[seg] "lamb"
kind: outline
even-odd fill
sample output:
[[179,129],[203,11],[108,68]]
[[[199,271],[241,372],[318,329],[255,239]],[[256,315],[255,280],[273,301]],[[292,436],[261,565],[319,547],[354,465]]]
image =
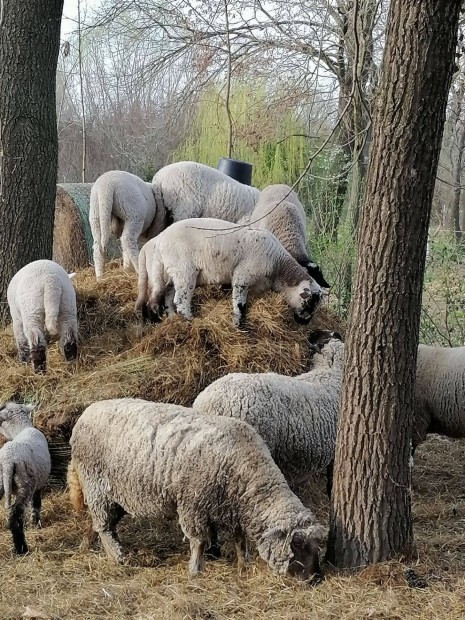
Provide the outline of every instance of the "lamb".
[[313,367],[311,371],[295,377],[289,377],[270,372],[253,374],[241,373],[231,373],[215,381],[199,394],[193,404],[193,409],[208,415],[229,417],[243,420],[252,425],[267,445],[274,460],[290,484],[300,483],[313,473],[318,473],[326,469],[329,477],[328,493],[330,489],[343,367],[344,346],[336,332],[320,332],[313,336],[319,345],[313,359]]
[[138,271],[138,239],[143,234],[147,240],[161,232],[165,225],[165,211],[162,203],[157,204],[151,183],[145,182],[137,176],[127,172],[115,170],[104,173],[96,181],[91,188],[89,218],[93,239],[93,257],[97,280],[101,278],[104,272],[105,262],[105,252],[111,233],[121,238],[124,270],[132,267]]
[[309,258],[306,248],[306,217],[304,209],[296,193],[286,184],[269,185],[263,189],[254,210],[240,219],[239,224],[250,224],[254,228],[268,230],[273,233],[291,255],[301,265],[306,268],[310,276],[322,287],[329,288],[329,284],[325,279],[319,266]]
[[240,325],[244,317],[249,289],[258,294],[270,289],[283,293],[289,306],[293,308],[295,320],[304,324],[308,323],[321,302],[323,293],[320,287],[283,247],[269,231],[238,227],[226,221],[208,218],[182,220],[173,224],[156,238],[149,241],[140,249],[139,264],[138,297],[135,308],[144,312],[144,307],[148,307],[157,317],[161,317],[165,309],[170,314],[174,314],[174,309],[188,319],[192,319],[191,302],[195,287],[210,284],[232,284],[233,321],[236,326]]
[[[0,450],[0,500],[5,494],[5,507],[8,511],[8,526],[12,534],[14,549],[17,554],[26,554],[28,550],[24,534],[24,511],[27,504],[32,503],[32,523],[36,526],[40,525],[40,515],[42,491],[50,474],[51,464],[47,441],[44,435],[37,429],[33,428],[30,418],[30,414],[35,405],[18,404],[11,402],[6,402],[0,409],[0,432],[8,441]],[[11,498],[14,493],[15,501],[11,504]]]
[[414,429],[412,442],[414,448],[424,441],[428,433],[436,433],[455,438],[465,438],[465,347],[446,348],[433,346],[419,345],[417,360]]
[[163,205],[167,213],[173,222],[191,218],[216,218],[235,223],[243,216],[252,212],[260,194],[259,190],[241,183],[214,168],[193,161],[182,161],[162,167],[155,175],[152,182],[157,200],[157,204]]
[[116,533],[116,526],[125,513],[135,516],[149,516],[160,523],[176,517],[185,536],[189,539],[191,554],[188,571],[194,576],[203,569],[203,553],[215,529],[220,528],[234,534],[239,564],[243,562],[244,536],[256,542],[259,554],[277,574],[292,574],[305,580],[319,572],[318,542],[325,536],[326,530],[290,490],[264,443],[252,427],[242,421],[223,418],[211,418],[182,406],[149,402],[138,399],[123,398],[96,402],[86,409],[74,427],[71,439],[71,461],[68,473],[71,503],[78,511],[86,502],[91,516],[94,530],[98,533],[105,551],[115,561],[124,562],[124,554]]
[[34,371],[44,373],[46,369],[46,336],[59,336],[61,349],[67,361],[77,359],[77,340],[78,328],[75,290],[66,271],[57,263],[47,260],[39,260],[27,264],[14,275],[8,286],[7,297],[13,324],[13,329],[20,362],[27,363],[31,357]]

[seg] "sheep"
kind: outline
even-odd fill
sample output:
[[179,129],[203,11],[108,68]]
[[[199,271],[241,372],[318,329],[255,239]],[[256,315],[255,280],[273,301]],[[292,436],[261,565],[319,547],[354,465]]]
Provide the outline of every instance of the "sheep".
[[259,197],[260,193],[258,189],[241,183],[214,168],[193,161],[182,161],[162,167],[154,176],[152,181],[157,199],[157,204],[162,204],[173,222],[191,218],[216,218],[235,223],[243,216],[252,212]]
[[39,260],[27,264],[14,275],[9,284],[7,291],[7,298],[13,325],[13,330],[20,363],[27,363],[31,357],[34,372],[44,373],[46,369],[46,336],[59,336],[61,349],[67,361],[77,359],[77,339],[78,329],[75,290],[66,271],[57,263],[47,260]]
[[138,240],[143,234],[146,239],[150,239],[163,230],[165,223],[165,211],[162,203],[157,204],[151,183],[144,181],[135,175],[124,171],[115,170],[106,172],[99,177],[92,186],[90,200],[89,220],[93,239],[93,254],[94,264],[97,280],[101,278],[104,272],[105,264],[105,252],[111,233],[121,238],[121,243],[124,269],[128,269],[132,266],[137,273],[138,265]]
[[434,433],[455,438],[465,438],[465,347],[446,348],[433,346],[419,345],[417,360],[415,396],[415,409],[412,444],[414,449],[425,440],[428,433]]
[[212,418],[178,405],[148,402],[140,399],[123,398],[96,402],[85,410],[74,427],[71,438],[71,459],[68,475],[71,502],[78,511],[86,503],[92,519],[93,529],[98,533],[105,552],[115,561],[123,563],[125,556],[116,533],[116,526],[124,514],[135,516],[149,516],[161,524],[176,517],[183,532],[190,542],[189,573],[194,576],[203,569],[203,553],[216,527],[234,534],[239,565],[243,564],[243,552],[245,536],[255,541],[260,556],[278,574],[289,573],[305,579],[319,572],[318,542],[326,535],[326,529],[290,490],[264,443],[252,427],[242,421],[223,418]]
[[306,268],[310,276],[322,287],[329,288],[329,284],[325,279],[319,266],[309,258],[306,248],[306,215],[303,207],[297,195],[290,186],[281,184],[267,186],[263,189],[254,210],[240,219],[239,224],[250,224],[253,228],[266,229],[273,233],[291,255],[301,265]]
[[330,490],[343,367],[344,346],[338,333],[324,331],[313,336],[317,352],[313,357],[312,371],[293,377],[272,373],[231,373],[215,381],[199,394],[192,405],[193,409],[208,415],[221,416],[244,420],[254,428],[266,443],[275,462],[291,485],[300,483],[313,473],[318,473],[326,469],[328,476],[328,494]]
[[233,324],[239,327],[244,317],[249,289],[258,294],[270,289],[283,293],[287,302],[294,311],[295,320],[304,324],[308,323],[321,301],[323,293],[320,287],[283,247],[271,232],[240,227],[225,221],[208,218],[182,220],[173,224],[156,238],[149,241],[141,249],[139,260],[138,298],[135,306],[136,310],[143,310],[146,305],[156,316],[161,317],[164,310],[173,315],[174,309],[188,319],[192,319],[191,300],[195,287],[207,284],[232,284]]
[[[30,418],[30,414],[35,405],[18,404],[11,402],[6,402],[0,409],[0,432],[8,440],[0,450],[0,500],[5,494],[5,507],[8,511],[8,526],[12,535],[15,554],[26,554],[28,550],[24,534],[24,511],[27,504],[32,503],[32,523],[36,526],[40,525],[40,515],[42,491],[50,474],[51,464],[47,441],[43,433],[33,427]],[[11,496],[15,495],[15,502],[11,503]]]

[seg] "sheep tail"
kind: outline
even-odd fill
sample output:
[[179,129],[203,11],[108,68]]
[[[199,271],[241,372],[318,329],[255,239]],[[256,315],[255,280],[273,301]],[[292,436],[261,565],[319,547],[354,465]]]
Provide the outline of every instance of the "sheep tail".
[[148,275],[145,252],[144,248],[143,246],[139,254],[139,258],[138,265],[139,269],[138,278],[138,297],[135,304],[135,311],[141,310],[146,303],[148,299]]
[[99,187],[97,191],[91,192],[89,217],[91,224],[94,241],[98,241],[101,253],[104,254],[110,237],[111,227],[111,220],[113,207],[114,191],[112,186],[107,186],[103,187]]
[[14,467],[14,463],[10,461],[7,461],[2,463],[2,488],[0,488],[0,500],[4,493],[5,499],[5,509],[8,509],[11,505],[12,490],[13,486]]
[[83,491],[80,482],[78,473],[73,459],[72,458],[68,466],[67,475],[67,481],[71,503],[75,511],[79,512],[83,510],[85,505]]
[[59,323],[58,319],[62,293],[61,286],[57,285],[54,283],[47,283],[44,290],[44,298],[45,326],[47,331],[51,336],[55,336],[59,334]]

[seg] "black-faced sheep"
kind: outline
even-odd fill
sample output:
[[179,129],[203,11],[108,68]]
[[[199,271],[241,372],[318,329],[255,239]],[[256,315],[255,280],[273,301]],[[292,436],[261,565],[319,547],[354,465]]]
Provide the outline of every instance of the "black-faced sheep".
[[[0,433],[8,440],[0,450],[0,500],[5,494],[5,507],[8,512],[8,525],[12,534],[14,549],[17,554],[27,553],[28,549],[24,534],[24,510],[28,504],[32,503],[32,521],[35,526],[40,524],[41,494],[49,476],[51,464],[47,441],[44,435],[37,429],[33,428],[30,418],[30,413],[34,407],[30,405],[24,405],[8,402],[0,407]],[[11,500],[13,494],[15,498],[14,504]]]
[[240,560],[244,536],[255,542],[259,554],[276,573],[293,575],[306,579],[319,572],[317,541],[324,537],[326,530],[291,491],[264,443],[251,426],[239,420],[209,417],[181,406],[149,402],[136,399],[114,399],[95,403],[86,409],[74,427],[70,442],[72,455],[68,476],[72,504],[78,509],[87,504],[93,524],[108,555],[116,561],[123,561],[124,555],[116,534],[116,525],[125,513],[135,516],[148,516],[160,523],[176,517],[185,536],[189,539],[191,551],[189,570],[193,576],[202,570],[204,552],[216,528],[230,532],[235,537]]
[[47,260],[39,260],[30,263],[18,271],[11,280],[7,292],[7,297],[13,324],[14,335],[20,361],[26,363],[31,357],[33,367],[36,372],[46,372],[46,336],[59,336],[61,349],[67,361],[77,358],[77,336],[78,332],[75,290],[66,271],[57,263]]
[[200,218],[181,221],[173,224],[157,237],[146,243],[140,251],[139,261],[138,297],[135,310],[143,309],[146,305],[160,317],[165,309],[171,315],[175,310],[188,319],[192,319],[191,300],[195,287],[210,284],[232,284],[233,323],[238,326],[243,321],[249,290],[258,295],[269,289],[282,293],[293,310],[297,322],[308,323],[322,300],[323,293],[320,287],[283,247],[269,231],[238,227],[226,221],[207,218]]
[[97,280],[103,275],[105,263],[105,253],[111,233],[121,238],[121,243],[123,258],[123,266],[126,270],[131,266],[138,271],[138,240],[142,235],[147,239],[151,238],[163,230],[165,223],[165,212],[162,203],[156,204],[155,196],[153,192],[152,184],[144,181],[135,175],[124,171],[108,171],[100,176],[91,187],[89,218],[93,239],[93,256]]

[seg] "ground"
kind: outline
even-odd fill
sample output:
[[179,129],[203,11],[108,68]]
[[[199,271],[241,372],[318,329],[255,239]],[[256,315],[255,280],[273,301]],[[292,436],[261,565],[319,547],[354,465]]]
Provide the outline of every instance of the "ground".
[[[462,620],[465,615],[465,439],[457,442],[432,435],[417,451],[414,469],[413,504],[418,560],[409,563],[391,562],[352,573],[333,573],[327,570],[325,580],[315,587],[274,576],[260,560],[255,559],[240,577],[227,549],[227,559],[207,563],[205,573],[191,580],[187,573],[188,549],[176,529],[156,530],[153,524],[125,518],[121,525],[121,539],[130,552],[130,566],[116,566],[97,550],[88,550],[83,542],[88,520],[85,513],[74,514],[65,491],[54,489],[45,496],[41,530],[28,529],[27,536],[31,551],[29,555],[19,558],[13,556],[3,508],[0,509],[1,620],[15,620],[23,617],[83,620],[97,619],[172,620],[208,619],[269,620],[383,619],[396,620]],[[305,500],[323,520],[327,517],[328,506],[321,483],[313,483],[305,492]],[[404,577],[405,568],[412,568],[429,583],[425,589],[409,588]]]

